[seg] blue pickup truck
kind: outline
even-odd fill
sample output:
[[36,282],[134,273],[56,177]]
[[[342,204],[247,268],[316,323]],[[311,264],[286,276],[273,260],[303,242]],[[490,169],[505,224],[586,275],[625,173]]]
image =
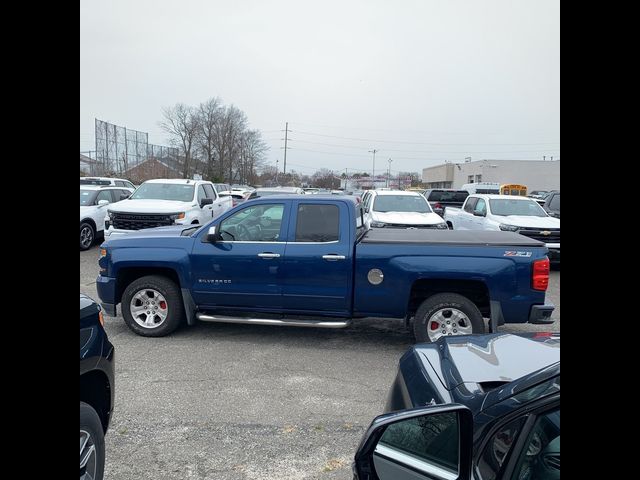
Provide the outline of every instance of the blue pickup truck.
[[116,316],[118,303],[129,329],[142,336],[166,336],[184,323],[191,325],[198,321],[339,328],[347,327],[353,319],[372,317],[396,318],[412,326],[418,342],[433,342],[444,336],[485,333],[485,318],[489,318],[489,331],[504,323],[551,323],[552,305],[544,304],[549,275],[547,248],[540,242],[511,232],[383,229],[366,230],[362,207],[352,197],[285,195],[247,201],[205,225],[162,227],[135,232],[101,244],[97,288],[105,313]]

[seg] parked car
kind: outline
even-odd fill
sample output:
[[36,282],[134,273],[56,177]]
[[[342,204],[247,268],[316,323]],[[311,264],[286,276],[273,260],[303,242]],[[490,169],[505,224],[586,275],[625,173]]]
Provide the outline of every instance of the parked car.
[[417,192],[394,190],[368,190],[364,195],[363,200],[365,215],[365,221],[367,228],[401,228],[438,229],[446,230],[448,227],[440,216],[434,213],[423,195]]
[[242,204],[202,227],[176,226],[109,239],[101,247],[96,287],[106,314],[116,315],[119,303],[127,326],[139,336],[165,336],[186,322],[190,326],[198,321],[336,328],[348,327],[353,319],[390,317],[406,324],[413,318],[413,330],[418,341],[436,341],[440,336],[485,333],[484,317],[489,317],[492,332],[502,323],[549,323],[554,306],[544,303],[549,277],[549,264],[544,243],[509,232],[462,232],[443,230],[366,229],[362,221],[362,205],[349,196],[272,195]]
[[355,480],[484,479],[560,480],[560,335],[534,333],[517,335],[493,333],[488,335],[444,338],[435,343],[414,346],[401,358],[396,378],[391,388],[384,414],[374,420],[362,438],[354,458],[353,469]]
[[507,195],[496,195],[474,194],[467,197],[462,209],[450,207],[445,210],[444,218],[451,229],[458,230],[494,230],[511,231],[544,242],[549,250],[549,258],[552,263],[560,264],[560,219],[551,217],[535,200],[529,198]]
[[128,180],[124,179],[107,177],[80,177],[80,185],[89,185],[110,186],[125,187],[133,191],[138,187]]
[[560,219],[560,191],[552,191],[547,194],[544,200],[543,209],[551,216]]
[[230,196],[224,196],[217,193],[212,183],[207,181],[183,179],[156,179],[144,182],[128,199],[108,208],[106,222],[105,239],[129,233],[133,231],[163,226],[180,225],[203,224],[227,211],[232,208],[233,201]]
[[232,194],[240,194],[245,195],[243,194],[254,192],[256,188],[247,185],[243,185],[233,184],[231,190]]
[[234,189],[231,194],[221,193],[221,196],[228,196],[232,198],[232,207],[233,207],[250,199],[257,198],[256,190],[250,191],[237,191]]
[[427,189],[422,192],[423,195],[427,200],[435,213],[443,217],[445,208],[451,206],[460,208],[469,194],[469,192],[465,190],[445,189]]
[[549,191],[539,190],[535,190],[530,192],[528,196],[531,198],[538,199],[544,199],[549,193]]
[[105,447],[104,438],[109,426],[114,406],[115,391],[114,362],[114,347],[109,341],[103,327],[103,318],[100,306],[87,296],[80,294],[80,479],[102,480],[104,471],[105,455]]
[[304,194],[304,189],[297,187],[262,187],[255,190],[256,197],[262,197],[274,195],[293,194]]
[[90,248],[96,239],[104,236],[105,222],[105,217],[107,206],[128,198],[134,190],[124,187],[114,187],[90,185],[81,185],[80,190],[80,250],[86,250]]

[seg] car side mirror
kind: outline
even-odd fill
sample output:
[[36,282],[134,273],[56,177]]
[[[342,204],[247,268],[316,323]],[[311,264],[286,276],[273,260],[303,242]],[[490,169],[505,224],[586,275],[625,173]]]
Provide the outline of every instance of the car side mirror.
[[104,206],[109,204],[110,202],[107,200],[102,199],[104,200],[98,200],[98,206],[100,207],[104,207]]
[[484,211],[480,211],[474,210],[473,215],[474,213],[474,216],[484,217],[486,216],[486,212]]
[[200,202],[200,206],[201,208],[207,205],[213,204],[213,199],[209,198],[202,198]]
[[371,472],[376,472],[378,480],[391,480],[400,478],[427,479],[435,478],[448,480],[471,479],[473,430],[473,416],[468,407],[458,404],[423,407],[382,415],[374,419],[361,441],[354,459],[354,479],[363,480],[371,477]]
[[221,238],[219,233],[217,233],[217,227],[214,225],[210,227],[207,234],[206,239],[208,242],[213,243],[217,242]]
[[131,194],[121,194],[120,199],[121,200],[123,200],[129,198]]

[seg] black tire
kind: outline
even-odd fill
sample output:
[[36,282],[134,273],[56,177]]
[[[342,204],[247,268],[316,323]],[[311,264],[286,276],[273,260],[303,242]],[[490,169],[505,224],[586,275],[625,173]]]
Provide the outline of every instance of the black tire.
[[[183,300],[179,288],[173,281],[166,277],[157,275],[140,277],[127,286],[122,297],[122,311],[124,319],[128,327],[135,333],[142,336],[151,337],[160,337],[165,336],[173,332],[185,322],[185,314]],[[132,314],[130,308],[133,297],[139,292],[145,289],[152,289],[160,293],[166,301],[167,314],[165,319],[156,326],[150,327],[143,327],[137,323]]]
[[453,230],[453,226],[451,222],[449,221],[446,222],[446,223],[449,229],[452,230]]
[[[481,313],[474,303],[464,296],[456,293],[440,293],[432,296],[422,302],[415,315],[413,324],[415,337],[418,342],[431,342],[428,329],[433,318],[441,311],[445,311],[449,308],[458,310],[466,316],[469,322],[473,334],[481,334],[485,332],[485,327],[483,318]],[[449,333],[447,335],[460,335],[464,333]]]
[[[100,419],[96,411],[88,404],[80,401],[80,428],[81,442],[86,441],[85,449],[81,451],[81,455],[80,459],[81,465],[81,473],[80,478],[83,479],[83,460],[88,474],[86,478],[92,478],[95,480],[102,480],[104,473],[105,455],[104,432]],[[93,445],[94,449],[90,452],[90,445]]]
[[95,229],[90,223],[86,222],[82,222],[80,225],[80,250],[84,251],[88,249],[92,246],[95,239]]

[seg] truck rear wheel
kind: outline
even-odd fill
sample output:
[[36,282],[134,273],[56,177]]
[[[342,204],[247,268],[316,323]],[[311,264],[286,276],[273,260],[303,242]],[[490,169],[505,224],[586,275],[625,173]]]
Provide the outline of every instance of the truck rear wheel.
[[423,302],[418,309],[414,318],[414,334],[418,342],[433,342],[444,336],[452,336],[472,334],[481,334],[485,332],[484,320],[481,313],[475,304],[467,298],[459,294],[453,293],[442,293],[431,296]]
[[153,275],[138,278],[126,287],[122,297],[122,310],[124,319],[128,327],[135,333],[142,336],[155,337],[165,336],[176,330],[185,321],[185,315],[182,297],[178,287],[173,281],[163,276]]

